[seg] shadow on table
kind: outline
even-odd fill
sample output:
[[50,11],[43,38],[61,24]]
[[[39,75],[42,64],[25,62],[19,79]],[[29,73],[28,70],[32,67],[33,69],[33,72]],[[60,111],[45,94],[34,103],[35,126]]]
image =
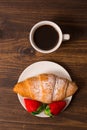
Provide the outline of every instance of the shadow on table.
[[0,39],[3,38],[3,32],[4,31],[0,30]]
[[60,17],[52,19],[52,21],[59,25],[63,33],[65,34],[69,33],[70,35],[70,37],[71,41],[80,40],[82,39],[84,35],[86,30],[85,31],[85,26],[81,26],[84,24],[82,23],[77,20],[72,18],[72,16],[67,16],[65,17]]

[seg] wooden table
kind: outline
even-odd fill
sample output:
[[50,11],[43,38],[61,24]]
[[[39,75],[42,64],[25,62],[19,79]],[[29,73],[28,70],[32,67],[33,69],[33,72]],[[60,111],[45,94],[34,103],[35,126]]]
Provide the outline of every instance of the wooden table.
[[[8,0],[0,0],[0,130],[57,130],[83,130],[87,130],[87,0],[68,0],[70,1],[64,0]],[[40,61],[45,61],[43,60],[53,61],[60,64],[66,69],[67,69],[72,78],[77,84],[79,88],[78,92],[74,95],[71,103],[67,109],[61,114],[54,118],[41,118],[35,117],[27,113],[23,108],[19,102],[16,94],[13,93],[13,87],[16,83],[21,72],[28,66],[35,62]],[[43,20],[50,20],[56,22],[62,29],[63,33],[68,33],[71,35],[71,39],[63,44],[61,46],[56,52],[48,54],[44,54],[37,52],[31,47],[28,36],[29,36],[29,32],[32,26],[36,23]]]

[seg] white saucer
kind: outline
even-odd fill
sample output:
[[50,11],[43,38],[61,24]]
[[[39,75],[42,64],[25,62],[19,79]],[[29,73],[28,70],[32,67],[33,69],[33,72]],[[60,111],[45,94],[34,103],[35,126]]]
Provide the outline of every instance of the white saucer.
[[[45,73],[52,73],[61,77],[63,77],[69,79],[71,82],[71,78],[69,74],[63,67],[56,63],[48,61],[42,61],[34,63],[33,64],[28,66],[21,74],[18,80],[18,82],[22,81],[27,78],[38,75],[38,74]],[[22,97],[22,96],[18,94],[18,98],[20,102],[25,109],[26,111],[26,108],[24,102],[24,97]],[[65,99],[67,103],[66,107],[64,109],[68,106],[72,98],[72,96],[69,97]],[[41,112],[41,113],[34,116],[43,117],[50,117],[46,115],[45,116],[44,112]]]

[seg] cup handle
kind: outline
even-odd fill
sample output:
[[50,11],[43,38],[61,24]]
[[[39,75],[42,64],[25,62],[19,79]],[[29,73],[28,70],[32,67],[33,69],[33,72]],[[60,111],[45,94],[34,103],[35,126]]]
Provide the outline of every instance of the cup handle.
[[63,41],[69,40],[70,39],[70,35],[68,34],[63,34]]

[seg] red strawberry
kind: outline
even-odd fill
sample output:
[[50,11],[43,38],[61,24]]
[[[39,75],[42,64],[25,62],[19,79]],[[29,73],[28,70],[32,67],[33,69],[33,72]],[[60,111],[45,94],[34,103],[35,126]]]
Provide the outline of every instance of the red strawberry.
[[34,115],[39,113],[43,110],[44,106],[41,102],[34,100],[28,99],[24,99],[25,105],[27,109],[27,111],[33,114]]
[[53,102],[47,105],[45,110],[45,114],[49,115],[50,116],[56,115],[61,112],[66,105],[66,102],[64,101],[57,101]]

